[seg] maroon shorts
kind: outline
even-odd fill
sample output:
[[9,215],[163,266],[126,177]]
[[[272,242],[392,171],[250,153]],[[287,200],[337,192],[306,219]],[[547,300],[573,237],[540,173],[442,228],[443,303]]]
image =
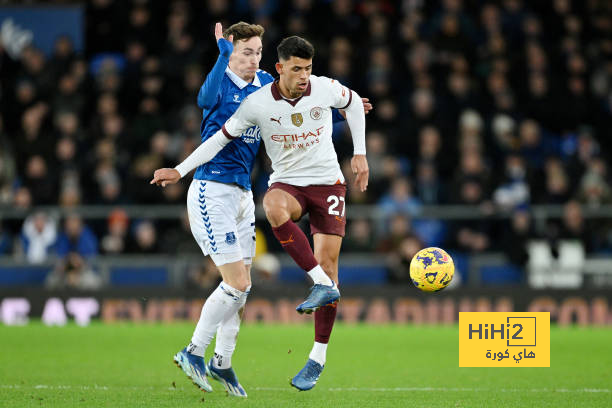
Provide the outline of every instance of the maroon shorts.
[[345,211],[345,197],[347,188],[345,184],[327,185],[314,185],[302,187],[276,182],[271,185],[268,190],[279,189],[285,191],[295,197],[302,209],[302,213],[300,217],[307,213],[309,214],[311,234],[320,233],[336,235],[344,237],[345,233],[346,220]]

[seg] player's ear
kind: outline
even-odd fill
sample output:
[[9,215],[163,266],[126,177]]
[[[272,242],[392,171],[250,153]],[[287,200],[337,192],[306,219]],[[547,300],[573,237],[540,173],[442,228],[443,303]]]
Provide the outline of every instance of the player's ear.
[[276,70],[279,75],[282,73],[282,69],[283,65],[279,62],[278,61],[275,65]]

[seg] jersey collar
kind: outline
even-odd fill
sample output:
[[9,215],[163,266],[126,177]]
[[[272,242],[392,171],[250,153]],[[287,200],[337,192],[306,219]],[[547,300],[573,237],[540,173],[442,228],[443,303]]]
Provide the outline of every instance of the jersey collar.
[[295,106],[300,99],[305,96],[310,96],[311,92],[311,84],[310,80],[306,89],[300,97],[292,100],[283,97],[279,89],[278,88],[278,79],[277,79],[272,83],[271,87],[271,91],[274,99],[278,101],[279,100],[284,100],[293,106]]
[[250,84],[255,86],[257,87],[261,87],[261,83],[259,77],[256,72],[255,78],[252,83],[246,81],[241,78],[236,74],[228,67],[227,67],[225,71],[225,72],[232,81],[239,89],[243,89],[245,87]]

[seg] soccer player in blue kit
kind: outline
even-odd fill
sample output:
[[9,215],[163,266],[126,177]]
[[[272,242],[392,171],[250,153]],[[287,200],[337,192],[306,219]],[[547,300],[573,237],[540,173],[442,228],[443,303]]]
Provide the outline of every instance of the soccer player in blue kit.
[[[255,254],[255,227],[254,204],[251,190],[250,177],[260,142],[260,129],[256,126],[250,128],[235,142],[227,145],[213,160],[197,168],[188,192],[187,204],[191,230],[203,253],[211,256],[222,276],[222,281],[205,302],[190,344],[174,356],[174,361],[199,388],[208,392],[213,391],[206,377],[208,375],[222,383],[230,396],[247,397],[232,367],[231,360],[235,348],[243,310],[251,287],[250,271],[251,261]],[[270,74],[259,69],[262,52],[263,26],[241,22],[230,26],[224,33],[220,22],[215,25],[215,36],[220,53],[216,62],[201,88],[197,98],[198,106],[203,109],[203,120],[201,128],[202,143],[216,133],[247,96],[274,80]],[[165,186],[180,179],[181,175],[174,169],[162,169],[155,172],[168,172],[159,183],[155,177],[150,183]],[[214,355],[207,365],[204,360],[204,353],[216,334],[216,343]],[[336,109],[334,113],[334,122],[345,120]],[[372,108],[365,97],[363,103],[366,114]]]

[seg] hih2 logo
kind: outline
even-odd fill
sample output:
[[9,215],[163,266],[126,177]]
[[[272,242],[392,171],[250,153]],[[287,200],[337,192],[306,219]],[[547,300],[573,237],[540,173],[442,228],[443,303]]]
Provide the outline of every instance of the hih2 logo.
[[233,98],[233,102],[240,102],[239,96],[238,94],[234,94]]

